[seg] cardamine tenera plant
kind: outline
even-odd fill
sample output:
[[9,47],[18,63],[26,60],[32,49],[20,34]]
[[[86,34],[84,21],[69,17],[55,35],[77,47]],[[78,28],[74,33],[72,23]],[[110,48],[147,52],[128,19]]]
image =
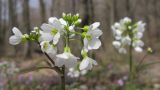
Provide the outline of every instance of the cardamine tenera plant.
[[[20,43],[21,42],[31,41],[35,41],[41,48],[42,52],[46,55],[52,64],[53,65],[47,68],[49,68],[54,70],[57,71],[57,72],[61,78],[61,84],[62,90],[65,90],[65,71],[78,66],[80,71],[87,70],[91,70],[94,65],[98,65],[97,64],[96,60],[93,59],[88,56],[88,53],[90,50],[97,49],[101,46],[101,42],[99,38],[102,34],[102,32],[99,28],[100,24],[99,22],[96,22],[90,25],[82,26],[84,27],[79,27],[79,26],[81,23],[81,19],[79,18],[79,14],[74,15],[70,14],[64,14],[63,12],[62,18],[51,17],[48,19],[48,23],[44,23],[39,27],[35,27],[34,30],[27,34],[22,34],[20,30],[18,28],[14,27],[13,27],[12,31],[14,35],[12,35],[9,39],[9,43],[13,45],[16,45]],[[73,54],[71,48],[69,47],[71,47],[69,43],[72,42],[80,40],[74,37],[78,35],[78,36],[83,39],[83,43],[81,49],[82,60],[78,57]],[[63,39],[61,41],[64,43],[64,47],[59,47],[62,48],[63,48],[63,52],[59,53],[57,53],[57,46],[60,41],[60,37],[61,38]],[[79,46],[76,47],[79,48]]]

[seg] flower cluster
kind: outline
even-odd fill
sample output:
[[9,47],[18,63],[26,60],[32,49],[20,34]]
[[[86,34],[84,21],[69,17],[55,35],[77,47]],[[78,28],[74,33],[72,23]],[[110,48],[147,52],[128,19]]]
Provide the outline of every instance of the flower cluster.
[[144,44],[142,40],[141,39],[143,36],[143,34],[145,30],[145,23],[141,22],[143,21],[133,22],[130,18],[126,17],[125,18],[120,20],[120,22],[116,22],[115,24],[111,26],[112,32],[113,30],[113,35],[115,39],[112,44],[113,44],[113,45],[117,50],[118,48],[119,53],[125,53],[123,54],[127,53],[126,47],[128,46],[132,46],[136,52],[141,52],[143,51],[142,47],[143,49]]
[[[23,35],[18,28],[14,27],[12,30],[14,34],[9,39],[10,44],[15,45],[16,45],[27,40],[34,41],[36,41],[40,46],[42,51],[48,55],[54,62],[54,65],[58,67],[60,67],[64,66],[69,69],[72,68],[76,67],[77,63],[77,60],[80,59],[80,58],[76,56],[71,53],[71,49],[69,43],[73,39],[77,39],[73,36],[79,35],[82,39],[83,37],[83,44],[81,53],[83,58],[82,62],[80,63],[79,68],[81,70],[91,70],[93,66],[93,65],[97,65],[97,62],[94,60],[88,57],[88,51],[93,49],[97,49],[101,46],[101,42],[99,39],[99,38],[102,34],[102,32],[99,28],[100,24],[99,22],[96,22],[88,26],[81,27],[77,27],[80,25],[81,21],[80,17],[79,19],[79,14],[74,15],[68,14],[64,14],[63,13],[62,18],[51,17],[48,19],[48,23],[43,23],[40,28],[36,27],[34,29],[30,34],[25,34]],[[60,38],[62,38],[64,42],[65,46],[64,47],[64,52],[63,52],[60,54],[57,53],[57,45],[60,41]]]
[[80,71],[75,68],[70,68],[68,73],[66,74],[70,77],[73,78],[77,78],[86,74],[87,72],[87,70],[82,70]]

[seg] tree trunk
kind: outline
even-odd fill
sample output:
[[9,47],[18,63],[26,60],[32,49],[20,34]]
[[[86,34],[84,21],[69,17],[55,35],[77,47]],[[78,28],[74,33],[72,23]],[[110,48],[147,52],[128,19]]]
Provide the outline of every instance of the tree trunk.
[[[46,17],[45,4],[44,0],[40,0],[40,6],[41,18],[41,23],[43,23],[47,20],[45,20]],[[54,0],[52,0],[52,1],[53,1]]]
[[[30,12],[29,7],[29,0],[24,0],[23,3],[23,17],[24,23],[24,27],[26,30],[28,34],[29,34],[31,30],[30,25],[30,14],[29,10]],[[30,58],[31,57],[31,53],[32,47],[31,49],[32,45],[31,47],[31,42],[27,42],[25,48],[25,57]]]
[[54,0],[52,0],[51,4],[52,3],[51,8],[50,12],[51,10],[50,15],[53,16],[54,10]]
[[[10,36],[12,34],[10,33],[12,28],[15,27],[17,27],[17,23],[16,10],[16,4],[15,0],[8,0],[8,7],[9,11],[8,9],[9,13],[9,28],[8,35]],[[17,46],[13,46],[15,47],[14,50],[14,55],[16,55],[17,51],[16,47],[17,49]],[[7,39],[7,41],[8,41],[8,40]]]

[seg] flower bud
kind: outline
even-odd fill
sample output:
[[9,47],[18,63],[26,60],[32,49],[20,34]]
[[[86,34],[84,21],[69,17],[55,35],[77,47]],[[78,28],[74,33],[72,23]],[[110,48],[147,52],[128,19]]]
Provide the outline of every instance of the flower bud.
[[83,29],[83,31],[87,32],[89,28],[89,26],[84,26]]
[[65,48],[64,46],[64,52],[71,52],[70,48],[66,46]]
[[152,53],[154,52],[152,50],[149,46],[147,49],[147,53],[151,54]]

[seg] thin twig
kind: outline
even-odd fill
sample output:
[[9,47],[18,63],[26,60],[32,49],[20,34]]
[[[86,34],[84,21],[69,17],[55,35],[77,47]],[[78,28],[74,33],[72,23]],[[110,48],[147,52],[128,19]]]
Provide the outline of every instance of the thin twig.
[[[45,55],[50,61],[54,67],[54,70],[58,72],[60,75],[61,73],[61,71],[59,67],[53,65],[55,65],[55,64],[53,60],[52,61],[52,57],[51,59],[50,56],[45,52],[43,52]],[[39,44],[41,43],[37,42],[39,46],[41,45]]]
[[136,68],[137,70],[139,68],[141,64],[142,64],[147,56],[147,54],[145,54],[138,64]]
[[[24,69],[20,70],[20,73],[25,73],[38,70],[43,69],[48,69],[55,70],[56,71],[56,67],[32,67],[34,68]],[[61,73],[62,72],[58,72],[57,70],[57,73]]]

